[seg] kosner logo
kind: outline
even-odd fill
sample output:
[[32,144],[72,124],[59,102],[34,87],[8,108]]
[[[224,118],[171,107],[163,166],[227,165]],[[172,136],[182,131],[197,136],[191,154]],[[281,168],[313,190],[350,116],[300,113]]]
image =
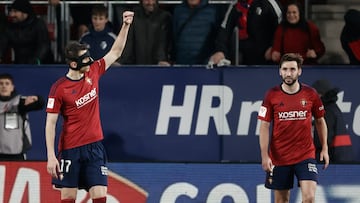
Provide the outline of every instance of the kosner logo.
[[[186,85],[182,99],[182,104],[175,104],[175,85],[164,85],[162,89],[160,104],[155,133],[157,135],[167,135],[171,119],[176,118],[179,120],[178,135],[188,135],[192,134],[199,135],[207,135],[209,130],[209,125],[215,125],[217,135],[231,135],[246,136],[250,134],[254,134],[258,135],[260,122],[256,118],[257,113],[262,103],[261,95],[265,92],[259,93],[259,100],[251,101],[242,101],[238,103],[233,102],[234,93],[231,87],[223,85],[205,85],[201,86],[193,85]],[[351,109],[355,109],[352,116],[352,130],[356,135],[360,136],[360,105],[355,108],[351,108],[352,102],[344,102],[344,91],[338,93],[338,99],[337,103],[344,114],[352,113]],[[284,119],[300,119],[306,116],[307,111],[295,112],[282,112],[279,116]],[[236,126],[230,125],[229,118],[230,113],[237,115]],[[251,125],[256,125],[256,133],[251,133],[249,130]],[[195,132],[190,132],[194,121],[195,123]],[[231,112],[234,111],[239,108],[239,112]],[[194,116],[195,112],[198,115]]]
[[307,111],[291,111],[287,112],[279,112],[278,115],[280,120],[302,120],[306,119],[306,117]]
[[96,88],[94,88],[89,92],[87,93],[83,96],[77,100],[75,101],[77,108],[80,108],[86,104],[90,102],[97,97],[97,95]]

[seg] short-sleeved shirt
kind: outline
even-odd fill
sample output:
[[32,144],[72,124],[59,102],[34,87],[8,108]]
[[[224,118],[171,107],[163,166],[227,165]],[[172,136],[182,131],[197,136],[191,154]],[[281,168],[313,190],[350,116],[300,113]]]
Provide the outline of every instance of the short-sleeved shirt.
[[312,136],[312,117],[316,118],[320,118],[324,116],[325,112],[323,105],[320,98],[314,89],[302,83],[298,92],[294,94],[289,94],[283,91],[279,85],[269,90],[266,95],[258,115],[258,119],[263,120],[268,122],[272,122],[272,135],[270,141],[269,155],[274,165],[288,165],[295,164],[310,158],[315,158],[315,149]]
[[58,147],[60,151],[73,148],[102,140],[103,136],[100,119],[99,104],[99,80],[101,75],[105,73],[105,61],[102,59],[96,61],[90,66],[90,70],[84,74],[84,77],[79,80],[72,80],[67,77],[63,77],[53,84],[50,91],[46,111],[49,113],[58,113],[62,115],[63,119],[63,124]]

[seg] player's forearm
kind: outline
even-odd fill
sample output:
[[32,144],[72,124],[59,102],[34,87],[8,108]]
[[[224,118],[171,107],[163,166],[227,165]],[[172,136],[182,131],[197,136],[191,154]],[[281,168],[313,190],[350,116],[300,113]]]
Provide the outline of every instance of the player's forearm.
[[56,156],[55,153],[55,126],[53,126],[50,124],[46,124],[46,131],[45,129],[46,136],[45,134],[46,141],[47,155],[48,159],[52,158]]
[[122,27],[111,49],[116,58],[119,58],[121,55],[124,49],[126,42],[130,26],[130,24],[123,23]]
[[326,150],[328,149],[327,138],[327,133],[328,135],[326,123],[324,119],[322,118],[320,119],[316,119],[315,122],[316,128],[318,133],[319,139],[321,143],[322,147],[322,149],[326,149]]
[[263,124],[261,124],[260,127],[260,132],[259,141],[261,153],[261,157],[264,158],[268,157],[269,139],[269,127],[267,125]]
[[261,134],[260,133],[259,140],[260,144],[261,156],[263,158],[268,157],[268,153],[269,139],[267,135]]

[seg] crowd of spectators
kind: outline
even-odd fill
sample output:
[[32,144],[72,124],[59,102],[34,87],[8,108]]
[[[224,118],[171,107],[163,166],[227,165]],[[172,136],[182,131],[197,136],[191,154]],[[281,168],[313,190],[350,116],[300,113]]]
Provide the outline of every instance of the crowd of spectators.
[[[300,53],[305,59],[305,64],[318,64],[319,59],[324,55],[326,49],[316,23],[309,21],[304,14],[304,2],[300,0],[241,0],[229,1],[229,4],[219,4],[211,3],[207,0],[185,0],[168,8],[159,4],[158,0],[140,0],[139,5],[117,5],[116,8],[122,10],[130,8],[135,12],[135,17],[124,53],[117,63],[124,64],[158,65],[169,66],[178,64],[193,65],[219,64],[225,61],[230,61],[226,64],[254,65],[275,64],[283,53],[290,52]],[[15,0],[11,5],[7,5],[5,11],[1,11],[0,20],[0,63],[49,64],[62,62],[54,58],[46,23],[33,10],[29,0]],[[95,59],[101,57],[101,53],[105,53],[113,41],[113,37],[118,31],[117,24],[109,21],[109,13],[94,14],[94,9],[100,10],[98,4],[70,4],[71,21],[70,40],[80,41],[89,45],[92,55]],[[344,50],[349,58],[350,64],[360,64],[360,40],[358,28],[359,22],[356,16],[359,16],[359,11],[351,9],[344,16],[345,25],[339,39]],[[56,48],[62,48],[59,43],[64,44],[59,31],[63,28],[60,22],[59,0],[50,0],[48,5],[56,7],[57,27]],[[103,15],[106,25],[102,28],[96,28],[95,21],[101,20]],[[117,20],[118,13],[114,8],[114,15],[111,19]],[[105,5],[101,5],[103,10],[108,9]],[[235,36],[235,27],[239,30]],[[59,54],[64,50],[57,50]]]

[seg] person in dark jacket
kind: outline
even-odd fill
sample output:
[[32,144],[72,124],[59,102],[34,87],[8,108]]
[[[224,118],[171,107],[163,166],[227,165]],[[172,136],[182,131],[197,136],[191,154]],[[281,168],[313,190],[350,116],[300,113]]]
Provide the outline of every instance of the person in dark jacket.
[[359,65],[360,63],[360,11],[353,9],[349,9],[345,14],[344,16],[345,24],[342,30],[341,34],[340,39],[342,46],[342,47],[348,56],[349,58],[350,64],[355,65]]
[[11,160],[26,160],[26,153],[30,148],[32,143],[31,138],[30,124],[28,120],[28,112],[31,111],[40,110],[44,107],[45,103],[44,99],[39,95],[23,96],[17,93],[12,75],[3,72],[0,76],[0,161]]
[[[353,161],[353,157],[352,144],[351,138],[347,130],[345,122],[341,111],[339,107],[336,103],[338,96],[339,89],[332,87],[331,83],[327,80],[318,80],[313,83],[312,87],[314,87],[320,96],[324,106],[326,112],[325,115],[325,120],[327,124],[328,132],[328,141],[330,161],[333,163],[342,163],[349,162]],[[316,149],[316,154],[318,160],[321,147],[319,139],[317,135],[317,131],[314,129],[314,142]]]
[[54,60],[52,52],[50,46],[50,41],[48,32],[47,27],[44,21],[36,16],[33,11],[32,7],[29,0],[15,0],[10,7],[9,16],[11,21],[8,25],[5,32],[0,33],[0,56],[3,57],[4,53],[10,48],[12,48],[14,52],[14,64],[51,64]]
[[89,49],[90,55],[95,61],[101,58],[106,55],[105,54],[109,52],[116,38],[116,36],[113,32],[109,22],[108,15],[108,9],[103,5],[97,5],[93,7],[92,14],[91,18],[92,24],[89,29],[89,32],[86,32],[80,39],[80,43],[89,45]]
[[174,8],[173,19],[173,38],[174,44],[173,55],[174,63],[177,64],[193,65],[200,64],[207,64],[211,55],[214,51],[215,47],[215,39],[220,26],[221,17],[219,11],[215,5],[208,3],[208,0],[183,0],[183,3],[178,5]]
[[140,5],[134,8],[134,21],[129,31],[128,40],[124,50],[124,53],[118,61],[121,64],[157,65],[170,66],[170,60],[169,56],[171,40],[171,24],[172,18],[170,13],[160,8],[157,0],[141,0]]
[[[239,50],[241,59],[240,64],[250,65],[259,64],[269,64],[271,60],[270,52],[275,31],[282,18],[282,5],[276,0],[238,0],[230,5],[228,11],[225,16],[218,34],[216,42],[216,51],[210,59],[214,64],[218,64],[223,58],[234,59],[233,54],[230,49],[232,41],[230,40],[236,26],[238,28]],[[232,63],[235,64],[233,60]]]

